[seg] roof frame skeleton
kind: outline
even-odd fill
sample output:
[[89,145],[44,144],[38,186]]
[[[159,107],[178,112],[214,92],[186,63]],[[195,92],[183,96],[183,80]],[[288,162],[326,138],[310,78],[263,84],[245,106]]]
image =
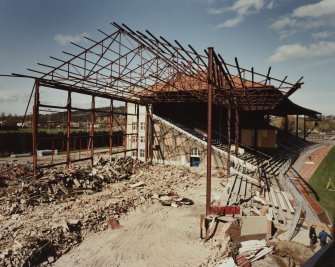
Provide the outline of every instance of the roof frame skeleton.
[[[177,41],[173,44],[161,36],[158,38],[147,30],[143,32],[133,30],[124,24],[120,25],[115,22],[111,24],[115,29],[111,34],[98,30],[103,36],[100,41],[96,41],[89,37],[84,37],[92,44],[87,48],[72,42],[72,44],[81,51],[77,54],[62,51],[71,58],[65,60],[54,57],[49,57],[61,64],[56,66],[38,63],[42,70],[27,69],[43,76],[35,78],[41,81],[43,86],[66,90],[73,90],[79,93],[104,96],[120,100],[145,104],[156,102],[207,102],[208,66],[208,53],[205,49],[205,55],[201,55],[190,45],[186,48]],[[286,82],[287,76],[281,80],[270,76],[271,66],[266,75],[255,72],[253,67],[249,70],[240,67],[236,57],[234,65],[226,63],[221,56],[214,53],[213,66],[213,83],[214,89],[213,104],[228,106],[243,110],[268,110],[275,109],[281,101],[289,96],[302,86],[301,78],[295,83]]]

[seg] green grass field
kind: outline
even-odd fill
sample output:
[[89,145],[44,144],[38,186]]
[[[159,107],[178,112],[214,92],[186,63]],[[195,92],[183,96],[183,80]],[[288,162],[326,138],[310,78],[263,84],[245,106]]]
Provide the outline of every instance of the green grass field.
[[330,177],[335,186],[335,147],[333,147],[317,169],[309,181],[309,183],[317,193],[320,199],[319,202],[322,207],[326,209],[331,220],[334,225],[335,219],[335,191],[326,190],[327,185]]

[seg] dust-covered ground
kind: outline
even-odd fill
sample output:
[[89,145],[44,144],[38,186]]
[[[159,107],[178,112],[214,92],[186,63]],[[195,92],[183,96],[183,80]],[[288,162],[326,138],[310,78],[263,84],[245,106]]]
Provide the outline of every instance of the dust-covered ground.
[[[159,203],[154,203],[150,200],[135,210],[120,218],[120,223],[122,228],[111,230],[111,229],[90,235],[76,248],[67,254],[63,256],[56,262],[55,266],[174,266],[206,266],[215,262],[214,256],[226,253],[227,238],[224,233],[226,228],[218,232],[215,238],[207,243],[200,239],[200,215],[205,213],[205,178],[204,173],[198,170],[198,174],[202,174],[193,186],[187,186],[187,189],[178,193],[183,196],[192,199],[195,205],[183,206],[176,208],[169,206],[163,206]],[[217,186],[220,182],[220,178],[213,178],[213,184]],[[182,189],[181,185],[178,190]]]

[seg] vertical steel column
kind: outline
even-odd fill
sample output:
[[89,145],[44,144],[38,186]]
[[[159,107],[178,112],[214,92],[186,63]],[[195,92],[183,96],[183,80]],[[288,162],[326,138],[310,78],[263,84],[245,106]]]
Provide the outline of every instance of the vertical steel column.
[[145,162],[149,161],[148,160],[149,141],[149,137],[148,139],[149,133],[148,131],[149,127],[149,107],[150,106],[146,105],[146,109],[145,126]]
[[71,128],[71,91],[68,91],[67,106],[67,129],[66,146],[66,159],[68,168],[71,160],[70,155],[70,146]]
[[125,117],[125,124],[124,135],[123,139],[124,153],[124,158],[126,157],[127,147],[127,143],[128,139],[127,134],[127,128],[128,124],[127,126],[128,116],[128,102],[126,102],[125,105],[126,114]]
[[258,149],[258,126],[255,126],[254,129],[254,148],[256,152]]
[[109,127],[110,125],[109,134],[109,152],[110,156],[112,156],[112,152],[113,146],[112,142],[113,140],[113,100],[112,98],[110,102],[109,119]]
[[298,113],[296,116],[296,143],[298,140]]
[[287,142],[288,138],[288,115],[286,115],[285,118],[285,130],[286,134],[285,139]]
[[222,137],[222,106],[217,107],[219,108],[219,133],[220,143],[221,143],[223,138]]
[[39,81],[37,80],[35,80],[35,88],[34,101],[33,112],[32,121],[33,119],[32,126],[32,144],[33,164],[33,173],[34,177],[36,177],[37,171],[37,149],[38,133],[38,129],[39,101]]
[[235,110],[235,155],[238,156],[239,146],[239,114],[237,108]]
[[91,121],[90,138],[90,145],[91,143],[90,151],[90,155],[92,164],[93,164],[94,152],[94,132],[95,114],[95,96],[92,96],[91,111]]
[[152,117],[153,111],[153,107],[154,106],[150,105],[149,112],[149,123],[150,127],[148,131],[149,135],[149,155],[150,163],[152,163],[153,159],[153,153],[154,135],[154,130],[153,115]]
[[304,119],[303,130],[303,135],[305,141],[306,139],[306,117],[304,114],[303,119]]
[[206,215],[210,215],[211,195],[211,164],[212,146],[211,148],[212,142],[212,100],[213,94],[212,90],[213,70],[213,48],[209,46],[208,50],[209,54],[208,61],[208,104],[207,131],[207,173],[206,194]]
[[136,137],[137,135],[136,141],[137,139],[136,150],[136,159],[138,159],[139,149],[139,125],[140,127],[139,118],[139,104],[136,104],[137,109],[136,112],[137,123],[136,130],[137,128],[137,133]]
[[228,107],[227,112],[227,142],[228,140],[227,147],[227,178],[231,177],[230,176],[230,162],[231,144],[231,107]]

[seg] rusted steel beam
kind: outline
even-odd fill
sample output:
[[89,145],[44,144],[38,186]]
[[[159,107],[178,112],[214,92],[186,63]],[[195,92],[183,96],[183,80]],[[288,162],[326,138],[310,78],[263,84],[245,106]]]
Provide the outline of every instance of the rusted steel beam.
[[225,72],[223,72],[227,74],[226,78],[227,80],[227,81],[229,84],[231,88],[235,88],[236,90],[236,86],[234,80],[231,75],[228,67],[226,63],[223,59],[220,54],[218,56],[221,61],[223,64],[225,68]]
[[136,133],[136,141],[137,139],[136,148],[136,159],[138,159],[139,147],[139,129],[140,125],[139,120],[139,106],[137,103],[136,108],[137,108],[136,111],[137,116],[136,117],[136,123],[137,121],[136,128],[137,132]]
[[[128,128],[127,130],[128,124],[128,115],[126,114],[125,118],[124,133],[123,139],[124,153],[124,157],[128,156],[127,155],[126,153],[127,151],[127,144],[128,140],[127,135]],[[126,101],[125,105],[126,113],[128,112],[128,104]]]
[[199,55],[195,49],[189,44],[188,47],[189,45],[189,47],[192,51],[203,64],[203,66],[207,68],[208,67],[206,62],[203,60],[203,56]]
[[110,38],[114,35],[119,33],[119,31],[117,31],[113,33],[103,39],[96,44],[95,44],[88,48],[83,51],[73,58],[69,59],[68,61],[57,67],[53,70],[45,74],[40,78],[44,78],[47,77],[47,76],[52,74],[52,72],[64,66],[70,62],[88,51],[90,51],[95,47],[98,45],[99,45],[106,40]]
[[295,122],[296,126],[295,124],[296,128],[296,143],[298,140],[298,122],[299,118],[297,113],[296,118],[296,124]]
[[110,102],[109,119],[109,153],[111,157],[113,153],[113,99],[111,99]]
[[71,92],[69,89],[68,93],[67,104],[67,128],[66,145],[66,159],[68,168],[71,161],[70,154],[70,148],[71,130],[71,101],[72,103],[71,96]]
[[252,87],[254,87],[254,69],[252,66],[251,70],[252,78]]
[[[138,42],[139,42],[145,47],[154,55],[158,56],[162,59],[168,62],[179,69],[180,69],[180,66],[183,66],[183,71],[185,72],[189,72],[190,75],[194,75],[193,74],[189,67],[183,65],[177,64],[176,63],[173,59],[169,59],[165,56],[168,54],[172,56],[173,56],[173,53],[169,50],[168,49],[169,53],[164,52],[158,45],[162,45],[166,50],[166,45],[170,46],[172,48],[186,61],[187,61],[179,52],[177,48],[170,44],[168,41],[161,37],[161,39],[165,41],[165,46],[163,46],[161,42],[155,37],[153,37],[156,42],[156,43],[151,39],[149,38],[144,34],[138,31],[136,33],[124,24],[121,25],[126,28],[131,34],[131,35],[128,34],[132,39]],[[114,23],[113,24],[114,26],[119,27],[125,31],[126,32],[127,31],[120,26]]]
[[231,144],[231,109],[229,106],[227,109],[227,142],[228,140],[227,147],[227,179],[230,177],[230,162]]
[[268,70],[268,72],[266,76],[265,82],[265,86],[266,86],[268,81],[272,79],[270,78],[269,77],[271,70],[271,65]]
[[212,86],[213,74],[213,52],[214,52],[212,47],[209,47],[208,50],[209,55],[208,62],[208,96],[207,127],[207,172],[206,193],[206,215],[210,215],[211,197],[211,166],[212,146],[212,102],[213,94],[212,90],[213,90]]
[[149,161],[148,160],[148,154],[149,146],[148,142],[149,143],[148,137],[149,133],[148,135],[149,123],[149,107],[150,106],[146,105],[146,109],[145,124],[145,162]]
[[304,114],[303,119],[304,120],[303,127],[303,132],[304,140],[306,140],[306,117]]
[[[37,169],[50,168],[61,165],[64,165],[68,163],[65,161],[63,162],[58,162],[51,164],[41,165],[37,166]],[[75,159],[77,160],[72,160],[72,163],[88,160],[94,160],[90,157],[84,157],[86,158]]]
[[92,164],[93,166],[94,152],[94,132],[95,114],[95,96],[92,96],[91,107],[92,111],[91,112],[91,121],[90,138],[90,156],[92,160]]
[[39,86],[40,88],[39,81],[37,80],[35,80],[35,87],[34,100],[32,122],[32,144],[33,164],[33,172],[34,178],[36,178],[37,172],[37,151],[38,133],[38,128],[39,108],[39,102],[40,104],[39,95]]
[[239,144],[239,113],[238,109],[235,109],[235,154],[238,158]]

